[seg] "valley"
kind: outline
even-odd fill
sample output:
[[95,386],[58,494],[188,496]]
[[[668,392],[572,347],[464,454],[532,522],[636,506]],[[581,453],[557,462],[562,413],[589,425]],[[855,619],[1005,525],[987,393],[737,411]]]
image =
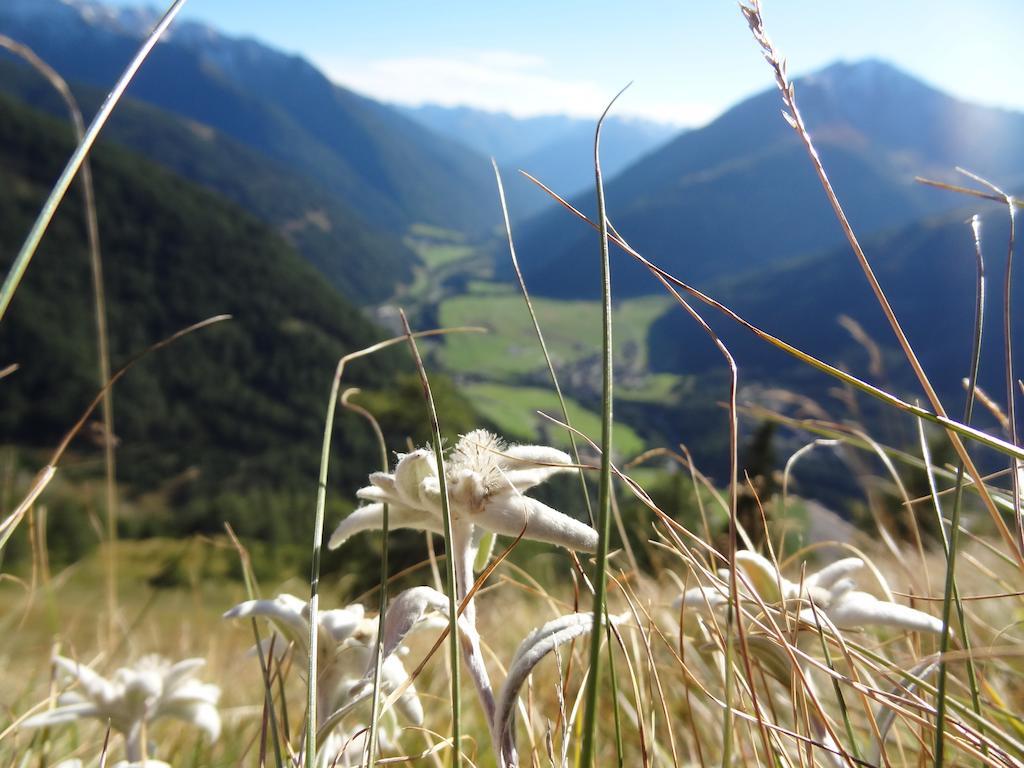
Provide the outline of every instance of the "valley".
[[[427,364],[452,402],[451,432],[478,420],[517,440],[567,444],[564,432],[535,413],[562,416],[530,318],[511,271],[488,154],[502,167],[520,262],[574,424],[596,439],[601,379],[596,237],[514,171],[523,166],[589,212],[592,121],[555,115],[530,119],[454,106],[393,107],[336,85],[307,60],[187,22],[154,55],[105,133],[105,140],[137,155],[124,155],[123,167],[150,173],[138,156],[246,211],[281,250],[281,266],[301,282],[318,272],[320,303],[339,307],[328,326],[297,311],[313,300],[279,278],[280,295],[268,296],[279,333],[262,330],[229,353],[229,360],[257,354],[285,361],[299,338],[339,350],[401,331],[397,308],[404,308],[416,327],[484,326],[488,332],[423,342]],[[708,124],[688,129],[613,116],[606,127],[604,157],[610,218],[620,232],[656,263],[797,346],[912,399],[916,393],[798,142],[777,113],[777,95],[768,90],[741,101]],[[896,306],[945,396],[958,400],[969,340],[973,280],[964,199],[912,183],[915,172],[950,179],[949,166],[961,161],[1015,189],[1024,177],[1024,116],[953,99],[882,61],[839,62],[795,81],[830,174]],[[650,276],[612,248],[616,457],[624,461],[651,447],[689,446],[700,466],[719,481],[725,474],[727,371],[721,352]],[[0,9],[0,30],[28,41],[63,71],[86,112],[94,109],[143,21],[132,15],[83,14],[89,3],[20,2]],[[872,407],[836,390],[831,381],[773,350],[709,309],[699,309],[737,358],[741,404],[793,413],[797,401],[840,420],[870,418]],[[239,465],[239,485],[275,459],[271,444],[316,432],[324,384],[304,379],[285,404],[253,392],[246,423],[192,431],[211,458],[234,444],[234,431],[254,436],[254,457]],[[366,396],[388,411],[386,428],[396,441],[427,438],[402,409],[416,400],[403,367],[368,384]],[[0,56],[0,92],[61,120],[64,107],[35,73]],[[9,426],[4,440],[44,442],[70,414],[42,409]],[[993,277],[1001,268],[998,245],[1006,236],[997,204],[983,207]],[[65,350],[75,348],[74,382],[80,397],[90,388],[82,366],[89,341],[69,334]],[[986,346],[982,382],[997,391],[999,363],[996,346]],[[779,457],[799,449],[803,434],[782,429],[772,438]],[[238,295],[205,287],[208,306],[247,306]],[[274,481],[288,497],[304,487],[293,467]],[[184,447],[164,466],[180,473],[191,450]],[[741,443],[753,439],[759,422],[741,419]],[[254,258],[235,251],[228,275]],[[183,265],[191,283],[208,269]],[[344,440],[364,452],[362,438],[346,431]],[[997,306],[990,302],[988,326],[998,325]]]
[[[162,12],[123,0],[0,0],[0,659],[0,761],[52,768],[519,766],[1005,766],[1021,764],[1024,535],[1019,438],[1021,307],[1016,193],[1024,189],[1024,102],[991,96],[1017,61],[993,45],[1013,14],[957,13],[943,37],[941,2],[907,22],[885,4],[779,4],[780,39],[806,38],[792,58],[808,67],[791,80],[755,0],[727,9],[749,50],[725,54],[718,4],[530,4],[387,4],[174,3],[159,41],[150,31]],[[609,244],[517,172],[527,170],[590,217],[595,213],[594,115],[618,92],[600,137]],[[149,54],[122,96],[107,91],[139,46]],[[120,99],[86,153],[79,127]],[[673,294],[619,242],[688,286]],[[619,92],[635,65],[646,80]],[[491,167],[501,169],[506,214]]]

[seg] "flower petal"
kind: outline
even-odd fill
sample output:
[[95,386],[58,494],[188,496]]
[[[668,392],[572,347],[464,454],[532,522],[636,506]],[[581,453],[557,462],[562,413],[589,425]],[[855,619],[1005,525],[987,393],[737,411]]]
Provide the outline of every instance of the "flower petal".
[[399,492],[395,480],[394,475],[382,472],[374,472],[369,475],[370,485],[358,489],[356,496],[360,499],[373,502],[387,502],[399,504],[405,504],[404,498]]
[[[423,724],[424,718],[424,711],[417,692],[415,686],[410,684],[396,702],[397,709],[413,724],[418,726]],[[385,659],[382,665],[382,678],[389,693],[395,691],[407,681],[409,677],[404,665],[396,654]]]
[[440,519],[442,515],[442,509],[440,489],[440,484],[438,478],[433,475],[424,479],[421,483],[418,490],[419,498],[419,508],[423,509],[432,513],[436,518]]
[[374,472],[369,475],[369,479],[372,485],[397,499],[398,497],[398,490],[394,475],[383,472]]
[[[449,607],[448,596],[430,587],[420,586],[405,590],[392,599],[385,615],[381,653],[385,660],[398,650],[405,638],[415,625],[421,621],[426,613],[432,610],[447,616]],[[372,665],[365,671],[364,680],[371,679],[373,671]]]
[[838,627],[849,629],[869,625],[885,626],[916,631],[923,631],[942,634],[942,622],[937,618],[921,611],[900,604],[882,601],[867,593],[858,591],[850,591],[826,610],[827,617]]
[[361,500],[377,503],[396,501],[388,495],[385,491],[375,485],[371,485],[359,489],[356,493],[356,497]]
[[[207,734],[211,742],[217,741],[221,731],[221,721],[219,713],[214,703],[208,700],[197,700],[188,701],[176,701],[164,704],[159,708],[154,717],[173,717],[196,726]],[[216,690],[218,697],[220,692],[218,686],[209,685]]]
[[402,455],[396,467],[393,475],[397,493],[400,500],[409,507],[416,508],[421,506],[420,489],[424,480],[431,477],[437,478],[436,459],[432,451],[425,449],[420,449]]
[[191,676],[194,671],[204,666],[207,662],[202,658],[190,658],[175,663],[165,672],[164,676],[163,685],[165,690],[170,690],[177,686]]
[[501,460],[502,477],[511,489],[520,492],[524,492],[548,479],[556,474],[574,469],[571,457],[563,452],[556,449],[543,446],[513,446],[504,451]]
[[356,603],[344,608],[319,612],[318,620],[321,628],[329,634],[335,643],[339,643],[347,638],[356,630],[364,616],[364,607],[360,604]]
[[566,453],[548,446],[514,445],[505,449],[501,455],[503,469],[507,471],[525,469],[543,469],[551,474],[575,468],[572,458]]
[[590,552],[596,552],[598,534],[593,528],[530,497],[507,494],[498,494],[488,502],[480,513],[472,516],[473,524],[502,535],[516,537],[525,529],[524,538],[553,544],[575,550]]
[[742,550],[735,553],[736,566],[744,576],[749,585],[765,603],[770,604],[780,601],[787,582],[780,574],[778,570],[772,562],[758,553],[748,550]]
[[497,492],[523,493],[542,483],[554,473],[541,468],[532,468],[503,471],[498,485]]
[[368,737],[368,729],[363,728],[359,731],[352,733],[338,729],[331,732],[325,740],[319,751],[315,762],[316,768],[347,768],[361,764],[361,758],[365,750]]
[[305,614],[307,603],[299,598],[289,594],[282,594],[271,600],[250,600],[237,605],[224,614],[224,618],[233,619],[260,616],[270,619],[287,639],[305,649],[308,644],[308,620]]
[[[358,508],[341,521],[329,540],[328,547],[333,550],[340,546],[354,534],[368,530],[380,530],[383,524],[383,504],[375,503]],[[440,521],[433,515],[426,511],[400,505],[392,504],[389,507],[389,528],[411,528],[441,533]]]
[[220,687],[211,683],[205,683],[191,678],[170,694],[166,694],[160,702],[169,706],[180,705],[188,705],[200,703],[215,704],[219,701],[221,693]]
[[21,723],[20,727],[31,729],[69,723],[81,718],[101,717],[98,708],[90,702],[84,702],[57,707],[49,711],[32,716]]
[[87,666],[68,658],[56,655],[53,660],[55,666],[69,677],[76,679],[85,691],[87,696],[91,699],[103,698],[110,695],[111,689],[110,682]]
[[688,590],[674,602],[673,607],[678,610],[681,607],[709,608],[713,609],[721,605],[728,603],[728,597],[715,587],[695,587]]
[[819,587],[830,590],[836,582],[860,570],[864,565],[863,559],[851,557],[839,560],[808,576],[804,582],[807,587]]

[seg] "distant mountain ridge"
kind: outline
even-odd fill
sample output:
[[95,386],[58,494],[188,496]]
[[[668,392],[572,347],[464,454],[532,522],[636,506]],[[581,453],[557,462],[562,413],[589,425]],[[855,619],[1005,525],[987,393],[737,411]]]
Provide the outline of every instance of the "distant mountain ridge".
[[[377,227],[400,235],[413,223],[421,222],[472,232],[490,228],[496,220],[492,183],[486,159],[427,130],[389,107],[337,86],[301,57],[280,52],[253,40],[228,37],[200,24],[173,25],[168,38],[154,49],[129,90],[129,95],[212,127],[323,186]],[[0,31],[30,46],[68,79],[108,88],[137,49],[139,36],[152,20],[153,11],[116,9],[86,0],[11,0],[0,5]]]
[[[597,120],[556,114],[525,117],[519,117],[503,112],[488,111],[466,106],[447,107],[436,104],[425,104],[416,107],[404,106],[401,110],[432,130],[456,140],[482,154],[494,157],[501,162],[515,162],[534,155],[553,145],[585,136],[592,140]],[[680,132],[679,127],[640,118],[610,115],[605,122],[605,129],[623,136],[629,136],[635,143],[635,147],[622,147],[622,154],[636,158]]]
[[[975,204],[861,241],[875,273],[921,363],[951,412],[958,412],[963,396],[961,381],[968,373],[972,339],[976,276],[974,241],[968,217],[980,212],[988,297],[980,382],[998,401],[1003,390],[1002,301],[991,298],[1002,296],[1009,223],[1005,206],[979,199]],[[909,399],[924,397],[857,262],[847,246],[710,285],[710,294],[751,322],[804,351]],[[787,387],[835,405],[828,391],[836,383],[829,377],[789,357],[710,308],[701,311],[726,342],[739,365],[741,382]],[[722,357],[701,328],[676,308],[652,324],[648,339],[652,366],[657,370],[705,375],[722,371]],[[851,318],[878,347],[879,355],[875,361],[863,344],[838,320],[843,316]],[[1024,315],[1016,311],[1012,315],[1015,342],[1024,334]],[[949,193],[951,202],[964,205],[966,198]]]
[[[562,194],[571,196],[593,184],[593,142],[596,120],[559,115],[553,115],[519,118],[506,113],[484,111],[468,107],[447,107],[429,104],[416,107],[404,107],[403,111],[435,132],[460,142],[478,152],[495,158],[505,173],[505,183],[511,215],[515,218],[525,218],[552,204],[549,198],[515,173],[519,169],[526,170]],[[680,128],[643,119],[611,115],[605,122],[602,135],[602,168],[609,178],[681,132]]]
[[[690,131],[638,161],[607,184],[608,213],[615,226],[641,253],[681,278],[697,284],[758,269],[781,260],[839,245],[843,236],[798,137],[780,116],[781,102],[775,89],[771,89],[743,101],[700,130]],[[835,188],[856,230],[864,236],[907,224],[956,205],[949,196],[913,183],[913,174],[950,177],[953,165],[962,165],[1009,185],[1024,177],[1024,114],[966,104],[930,87],[881,61],[837,64],[796,81],[796,97]],[[594,234],[558,210],[524,223],[519,230],[519,256],[535,293],[572,297],[595,295],[599,284]],[[612,289],[622,296],[660,291],[643,269],[619,260]],[[576,200],[585,211],[593,210],[592,195]]]
[[[392,294],[396,282],[409,282],[417,258],[398,237],[374,229],[360,216],[318,184],[209,127],[130,98],[124,98],[102,134],[101,142],[114,141],[146,155],[149,159],[233,201],[276,230],[348,298],[362,305],[383,300]],[[66,106],[48,83],[26,65],[0,60],[0,91],[66,121]],[[72,85],[76,98],[86,113],[96,109],[105,93],[95,87]]]

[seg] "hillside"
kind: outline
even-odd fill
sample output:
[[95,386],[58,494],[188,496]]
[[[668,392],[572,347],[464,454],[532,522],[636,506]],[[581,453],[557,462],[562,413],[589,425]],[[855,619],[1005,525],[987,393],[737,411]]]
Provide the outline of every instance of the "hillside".
[[[398,283],[410,282],[417,258],[398,237],[373,229],[365,220],[322,187],[217,131],[132,99],[124,99],[103,133],[104,137],[146,155],[150,160],[235,202],[275,230],[351,300],[364,305],[390,296]],[[45,110],[59,119],[67,119],[66,106],[41,76],[25,66],[0,59],[0,89],[33,107]],[[98,106],[105,94],[100,89],[77,85],[72,87],[84,113],[89,114]]]
[[[131,530],[174,532],[219,529],[226,518],[243,534],[288,542],[307,536],[311,523],[306,514],[314,495],[326,396],[338,357],[379,340],[383,335],[280,238],[242,210],[128,152],[100,144],[93,153],[114,367],[170,332],[214,314],[231,312],[233,319],[188,338],[144,360],[114,389],[119,475],[129,495],[163,492],[168,505],[159,515],[126,521]],[[20,448],[13,454],[27,470],[39,466],[33,448],[51,448],[96,393],[94,327],[88,261],[79,195],[74,188],[61,208],[0,327],[4,364],[18,362],[19,370],[2,381],[5,405],[0,421],[0,443]],[[0,96],[0,250],[6,262],[15,253],[72,147],[69,127]],[[405,385],[392,385],[397,373],[412,373],[404,349],[353,364],[346,381],[377,391],[394,414],[384,421],[390,439],[400,446],[419,415]],[[351,492],[380,457],[365,423],[343,413],[338,424],[331,478],[337,503],[352,504]],[[68,461],[78,475],[98,470],[96,447],[83,436]],[[449,428],[465,430],[465,407],[457,397],[448,402]],[[454,397],[438,382],[446,398]]]
[[[981,211],[988,298],[980,382],[999,402],[1005,398],[1003,375],[1002,293],[1008,229],[1005,207],[978,200],[978,206],[925,220],[905,228],[864,240],[864,248],[886,293],[927,374],[952,413],[959,413],[963,399],[961,379],[967,375],[973,327],[975,273],[974,236],[965,221],[973,211]],[[850,249],[841,248],[812,257],[777,265],[737,279],[717,282],[709,290],[712,295],[761,328],[828,362],[911,400],[924,398]],[[848,416],[835,382],[761,341],[726,318],[707,308],[701,311],[726,342],[739,365],[741,385],[761,388],[784,387],[814,398],[831,412]],[[675,308],[653,323],[648,334],[649,358],[656,371],[693,374],[707,381],[722,377],[723,360],[701,329]],[[853,319],[879,348],[880,356],[876,364],[867,348],[838,320],[844,315]],[[1018,341],[1024,331],[1024,318],[1015,309],[1013,330]],[[751,401],[762,399],[754,389],[747,389]],[[878,409],[861,398],[869,413]],[[963,205],[964,198],[950,197]]]
[[[211,127],[270,158],[306,178],[314,180],[377,227],[400,235],[413,223],[421,222],[473,232],[491,226],[495,218],[492,178],[485,159],[425,129],[390,108],[335,85],[303,58],[276,51],[254,40],[229,38],[210,28],[192,23],[176,25],[167,39],[156,47],[128,91],[128,95]],[[30,46],[67,79],[108,89],[134,54],[154,11],[116,11],[86,0],[13,0],[0,4],[0,31]]]
[[[843,237],[799,139],[779,115],[781,103],[774,88],[742,102],[705,127],[686,133],[636,163],[607,184],[608,213],[620,232],[648,258],[690,282],[700,284],[838,245]],[[832,181],[857,231],[864,236],[907,224],[959,204],[949,196],[913,184],[914,174],[947,177],[956,164],[1010,184],[1024,176],[1024,115],[967,104],[946,95],[879,61],[867,61],[854,64],[837,64],[796,82],[797,98]],[[523,225],[519,230],[520,256],[534,291],[548,295],[574,297],[593,295],[599,286],[595,239],[589,228],[569,220],[563,211],[553,211]],[[644,272],[620,260],[613,283],[617,295],[634,295],[661,290]],[[591,194],[576,201],[585,210],[592,210]]]

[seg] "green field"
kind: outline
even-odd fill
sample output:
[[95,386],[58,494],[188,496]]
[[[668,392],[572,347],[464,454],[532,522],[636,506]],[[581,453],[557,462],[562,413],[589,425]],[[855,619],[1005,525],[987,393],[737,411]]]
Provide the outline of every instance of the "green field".
[[459,244],[441,243],[430,243],[407,238],[406,242],[421,258],[428,268],[435,269],[466,258],[474,253],[473,247]]
[[[489,335],[449,337],[440,353],[440,361],[450,372],[497,380],[545,369],[545,365],[522,294],[508,286],[501,291],[496,286],[475,283],[473,293],[447,299],[440,306],[440,320],[443,327],[478,325],[492,329]],[[550,352],[556,367],[577,363],[599,354],[601,347],[601,304],[596,301],[566,301],[536,298],[533,303]],[[616,366],[636,371],[646,370],[647,361],[647,331],[651,323],[667,309],[670,301],[667,297],[654,296],[621,301],[613,310],[615,358]]]
[[434,304],[444,298],[439,288],[446,275],[467,268],[479,255],[477,247],[469,243],[464,233],[425,224],[414,224],[404,238],[404,242],[419,258],[421,263],[414,268],[414,281],[395,298],[407,305],[419,303]]
[[[561,420],[562,412],[557,397],[553,391],[536,387],[483,383],[465,385],[462,391],[478,411],[493,422],[509,440],[539,441],[563,447],[569,446],[569,438],[564,429],[538,415],[537,410]],[[571,398],[566,399],[572,426],[596,442],[600,442],[600,415],[586,409]],[[631,427],[617,423],[613,432],[614,452],[617,457],[632,457],[644,449],[644,442]]]
[[693,389],[694,385],[693,377],[688,377],[670,373],[654,373],[642,377],[640,384],[620,385],[615,388],[615,400],[624,401],[658,403],[665,403],[675,401],[682,394]]

